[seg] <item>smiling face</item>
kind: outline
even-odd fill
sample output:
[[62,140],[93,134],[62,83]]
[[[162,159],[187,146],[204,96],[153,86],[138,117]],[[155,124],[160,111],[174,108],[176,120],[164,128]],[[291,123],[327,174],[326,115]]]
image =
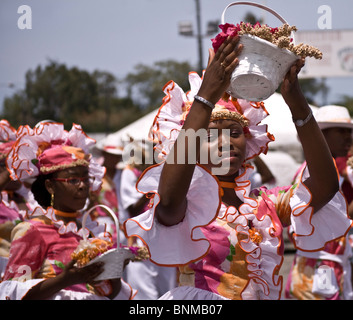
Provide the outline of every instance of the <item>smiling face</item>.
[[[208,141],[202,145],[202,151],[208,151],[210,161],[205,166],[211,171],[221,172],[216,176],[221,176],[221,180],[227,177],[232,178],[236,176],[245,159],[246,147],[246,138],[243,131],[243,128],[238,121],[230,120],[219,120],[210,122],[208,129]],[[218,170],[222,168],[222,171]]]
[[[68,168],[54,173],[52,178],[46,180],[46,187],[49,193],[54,193],[54,203],[53,208],[65,212],[75,212],[83,208],[89,195],[89,171],[88,167],[84,166],[78,166],[76,167]],[[77,179],[64,180],[70,178],[81,178]]]

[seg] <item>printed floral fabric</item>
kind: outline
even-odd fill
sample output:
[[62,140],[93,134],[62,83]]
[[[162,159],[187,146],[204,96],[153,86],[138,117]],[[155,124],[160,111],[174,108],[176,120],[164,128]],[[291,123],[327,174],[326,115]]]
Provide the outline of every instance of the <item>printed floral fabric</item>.
[[23,216],[27,213],[23,210],[20,210],[14,201],[8,201],[8,196],[6,192],[2,191],[0,195],[0,279],[1,279],[5,270],[8,259],[10,249],[11,241],[11,233],[13,229],[19,222],[23,221]]
[[[349,242],[350,236],[346,235],[327,243],[320,251],[310,252],[306,252],[298,249],[286,284],[285,295],[287,299],[310,300],[348,300],[353,299],[351,272],[351,268],[352,246]],[[307,171],[302,172],[305,168],[305,163],[298,171],[298,175],[308,176]]]
[[[295,256],[291,270],[289,274],[286,286],[285,295],[287,299],[310,300],[348,300],[352,298],[351,272],[347,271],[352,269],[348,260],[351,255],[351,250],[346,237],[341,238],[330,242],[325,246],[324,250],[310,254],[299,251],[297,255]],[[314,284],[319,280],[319,285]]]
[[[185,217],[181,223],[171,227],[162,226],[154,217],[154,210],[159,201],[158,190],[159,176],[163,166],[162,164],[147,170],[137,186],[140,191],[155,193],[151,209],[139,216],[125,222],[127,236],[139,236],[147,245],[153,262],[162,265],[174,265],[180,267],[180,288],[192,287],[217,294],[229,299],[280,299],[282,287],[282,277],[280,273],[284,252],[282,235],[283,227],[291,224],[295,231],[296,247],[310,251],[320,250],[328,242],[338,238],[348,232],[351,222],[347,217],[346,203],[341,193],[337,193],[330,203],[314,214],[310,206],[311,194],[301,181],[297,185],[269,190],[262,188],[253,192],[250,187],[249,177],[254,168],[250,166],[244,167],[236,181],[235,193],[243,203],[238,210],[233,206],[228,207],[221,203],[221,190],[216,179],[200,166],[196,166],[194,176],[187,196],[188,206]],[[323,235],[318,235],[321,225],[325,230],[332,228]],[[170,246],[172,242],[173,251]]]
[[0,204],[0,256],[7,257],[9,253],[9,249],[11,240],[11,233],[16,224],[22,221],[23,219],[18,210],[14,207],[8,206],[3,200]]
[[[13,231],[9,261],[0,288],[0,296],[4,294],[4,290],[11,291],[6,293],[8,296],[19,296],[16,292],[20,291],[24,294],[18,298],[21,299],[31,287],[31,283],[36,284],[44,279],[54,277],[61,273],[63,269],[71,260],[71,254],[77,247],[85,232],[87,236],[89,232],[96,237],[108,240],[110,235],[105,232],[105,226],[92,221],[88,218],[86,225],[86,230],[78,229],[75,223],[64,224],[61,220],[55,220],[54,212],[51,208],[43,215],[39,215],[40,212],[44,214],[43,209],[39,208],[33,214],[34,218],[18,224]],[[76,291],[80,297],[92,299],[92,296],[99,296],[92,286],[85,284],[78,284],[67,288],[55,296],[58,297],[70,296],[73,300]],[[9,285],[9,280],[14,283]],[[21,291],[21,286],[25,287]]]

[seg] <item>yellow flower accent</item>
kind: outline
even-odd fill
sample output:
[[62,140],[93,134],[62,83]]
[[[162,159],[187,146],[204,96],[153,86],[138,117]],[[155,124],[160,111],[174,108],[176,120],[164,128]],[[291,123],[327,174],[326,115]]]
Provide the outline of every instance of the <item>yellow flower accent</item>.
[[251,241],[252,241],[258,245],[262,242],[263,238],[260,232],[258,232],[260,231],[254,228],[250,228],[252,229],[249,229],[249,233]]
[[77,261],[77,266],[80,267],[84,266],[98,255],[105,252],[110,248],[112,247],[112,243],[97,238],[93,238],[85,241],[84,240],[80,241],[80,243],[76,250],[72,253],[71,257],[72,259]]

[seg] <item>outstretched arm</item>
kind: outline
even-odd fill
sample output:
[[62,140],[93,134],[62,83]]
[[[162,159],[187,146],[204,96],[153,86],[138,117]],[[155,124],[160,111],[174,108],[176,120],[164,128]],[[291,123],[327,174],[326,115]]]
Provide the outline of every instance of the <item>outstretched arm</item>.
[[309,120],[301,126],[296,125],[297,132],[303,148],[304,154],[310,173],[310,177],[304,183],[308,188],[312,195],[312,199],[311,206],[317,211],[332,199],[332,198],[339,189],[338,175],[331,153],[324,137],[313,116],[310,117],[311,110],[301,90],[297,76],[304,64],[304,58],[296,62],[291,68],[287,74],[282,84],[281,91],[283,97],[290,109],[294,121],[299,120]]
[[[183,135],[179,135],[169,156],[175,157],[172,162],[167,159],[161,174],[159,188],[160,202],[156,209],[156,214],[159,222],[165,225],[173,225],[178,223],[184,218],[186,207],[186,195],[188,191],[195,167],[194,163],[177,164],[178,155],[176,151],[180,151],[184,153],[186,160],[189,141]],[[239,37],[229,37],[218,50],[216,54],[211,49],[209,62],[198,96],[203,98],[214,104],[218,102],[230,84],[230,79],[231,75],[238,63],[237,57],[241,49],[241,45],[238,45]],[[195,99],[182,129],[186,130],[191,129],[196,132],[201,129],[208,129],[209,121],[211,114],[211,108]],[[196,153],[199,154],[199,146],[196,146]],[[184,148],[177,147],[180,143]]]

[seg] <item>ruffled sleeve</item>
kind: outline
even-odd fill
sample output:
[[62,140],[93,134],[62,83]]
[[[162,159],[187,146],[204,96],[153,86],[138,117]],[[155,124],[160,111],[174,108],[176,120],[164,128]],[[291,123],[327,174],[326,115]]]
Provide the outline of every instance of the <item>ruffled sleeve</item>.
[[290,206],[292,210],[291,215],[291,225],[294,231],[293,237],[295,241],[295,246],[302,251],[315,251],[323,249],[326,243],[346,235],[349,230],[353,225],[352,220],[348,219],[347,204],[342,192],[337,192],[330,202],[328,203],[314,214],[313,209],[310,205],[312,196],[309,190],[303,183],[309,176],[307,167],[303,172],[299,179],[298,186],[290,200]]
[[138,183],[137,187],[140,192],[154,194],[150,209],[137,217],[125,221],[124,225],[127,236],[136,236],[140,238],[148,248],[152,261],[157,264],[162,265],[182,265],[199,259],[208,253],[210,244],[202,232],[200,228],[207,225],[216,219],[221,203],[221,196],[219,187],[216,178],[200,166],[196,166],[189,190],[187,196],[187,208],[185,217],[182,222],[176,225],[168,227],[159,223],[155,217],[155,210],[160,198],[157,192],[161,171],[163,167],[163,163],[150,168],[146,171]]
[[15,227],[12,232],[12,240],[8,264],[4,275],[3,280],[16,280],[28,277],[32,278],[37,274],[44,260],[47,246],[40,233],[34,225],[29,222],[22,222]]

